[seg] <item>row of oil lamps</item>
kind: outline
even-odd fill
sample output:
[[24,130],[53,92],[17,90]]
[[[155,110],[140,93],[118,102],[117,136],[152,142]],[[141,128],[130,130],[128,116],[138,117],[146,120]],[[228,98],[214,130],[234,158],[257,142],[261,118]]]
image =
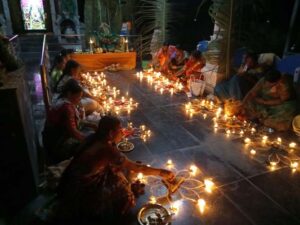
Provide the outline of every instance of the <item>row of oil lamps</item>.
[[155,91],[157,91],[161,94],[163,94],[169,92],[172,97],[174,93],[179,92],[183,90],[183,85],[178,81],[175,82],[175,81],[170,80],[162,75],[160,72],[153,72],[153,70],[148,70],[144,72],[137,72],[136,74],[137,80],[138,78],[141,82],[144,80],[146,80],[149,85],[153,86]]
[[[211,194],[216,187],[212,179],[208,178],[203,180],[203,187],[206,193]],[[206,208],[207,205],[205,199],[201,198],[199,198],[195,200],[189,199],[195,203],[201,214],[203,214],[205,211],[207,207]],[[182,200],[178,200],[170,203],[170,210],[173,214],[177,215],[180,210],[181,204],[182,204]],[[194,177],[198,174],[199,170],[197,166],[193,165],[191,165],[188,170],[190,175],[190,177]],[[147,183],[147,179],[144,175],[143,173],[138,173],[135,179],[135,180],[145,184]],[[168,159],[166,163],[166,168],[170,170],[171,169],[175,167],[174,162],[170,159]],[[152,204],[156,204],[158,201],[157,197],[156,197],[152,195],[152,196],[149,197],[149,203]]]
[[106,79],[106,75],[102,72],[99,74],[98,72],[90,73],[89,72],[81,75],[83,80],[83,82],[88,89],[92,96],[100,100],[98,101],[102,106],[102,110],[104,113],[113,112],[117,115],[124,113],[130,114],[132,111],[138,107],[138,103],[133,100],[133,99],[128,97],[128,93],[124,96],[120,97],[120,91],[115,87],[110,87]]
[[[213,126],[215,132],[217,132],[220,128],[224,128],[226,136],[229,137],[232,135],[238,135],[243,138],[247,134],[251,135],[244,138],[244,142],[247,147],[251,147],[253,145],[259,145],[263,147],[273,146],[282,147],[289,150],[289,152],[293,152],[297,148],[297,144],[295,142],[291,142],[288,144],[284,144],[282,138],[278,136],[276,140],[270,140],[269,136],[265,135],[261,135],[257,132],[256,128],[250,126],[250,124],[246,121],[241,122],[234,116],[228,116],[226,112],[222,115],[223,109],[214,104],[214,102],[206,100],[201,101],[194,104],[190,102],[185,105],[185,111],[188,116],[193,117],[195,114],[202,113],[203,119],[206,119],[208,116],[208,114],[212,116]],[[293,171],[297,170],[299,166],[298,160],[290,160],[290,166]],[[232,125],[240,123],[242,128],[238,131],[228,128],[227,125],[228,123]],[[278,160],[274,161],[271,160],[269,163],[273,171],[277,165],[278,166],[279,162]],[[253,148],[250,149],[250,155],[255,156],[258,152]],[[250,136],[254,136],[259,134],[258,138],[251,139]],[[199,109],[204,109],[203,112]]]
[[[152,131],[150,129],[146,129],[148,128],[144,125],[140,125],[139,128],[139,132],[140,132],[139,136],[145,143],[152,135]],[[128,122],[127,127],[128,130],[134,130],[135,128],[134,129],[133,124],[132,122]],[[125,139],[125,141],[128,141],[128,139]]]

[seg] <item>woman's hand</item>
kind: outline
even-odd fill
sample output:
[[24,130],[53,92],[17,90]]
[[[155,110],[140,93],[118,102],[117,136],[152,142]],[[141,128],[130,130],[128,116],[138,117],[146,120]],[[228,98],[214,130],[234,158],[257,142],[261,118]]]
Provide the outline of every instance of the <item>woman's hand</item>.
[[159,175],[160,176],[165,179],[167,180],[171,180],[175,178],[175,176],[173,172],[167,170],[161,169]]

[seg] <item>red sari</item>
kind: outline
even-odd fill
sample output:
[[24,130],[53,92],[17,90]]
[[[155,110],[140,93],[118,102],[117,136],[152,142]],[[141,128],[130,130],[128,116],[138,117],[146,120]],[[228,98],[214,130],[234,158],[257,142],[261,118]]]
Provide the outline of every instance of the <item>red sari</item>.
[[80,154],[74,158],[63,174],[58,190],[58,196],[60,203],[60,210],[63,215],[73,217],[76,215],[87,217],[104,217],[119,216],[127,205],[133,202],[134,196],[131,190],[130,182],[126,178],[120,167],[125,162],[125,156],[117,150],[114,146],[102,141],[96,140],[97,136],[91,136],[80,149]]
[[82,138],[82,133],[78,130],[79,118],[79,114],[76,108],[72,103],[65,99],[59,99],[56,104],[50,109],[48,117],[47,117],[43,133],[43,142],[44,146],[53,162],[55,163],[69,158],[73,155],[72,151]]

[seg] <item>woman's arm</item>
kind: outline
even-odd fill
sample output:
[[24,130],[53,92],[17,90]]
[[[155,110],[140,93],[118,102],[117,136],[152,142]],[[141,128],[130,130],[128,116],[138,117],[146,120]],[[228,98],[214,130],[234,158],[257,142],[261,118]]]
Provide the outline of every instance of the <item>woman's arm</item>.
[[67,129],[71,136],[76,139],[80,141],[83,141],[85,139],[85,135],[77,129],[77,124],[76,113],[74,109],[73,109],[71,105],[67,105],[66,108],[66,117],[65,117],[67,121],[66,122]]
[[250,90],[243,100],[242,104],[244,105],[249,101],[253,100],[253,99],[257,98],[258,94],[258,93],[261,89],[263,85],[264,81],[264,78],[262,78],[262,79],[258,81],[256,85]]
[[174,174],[170,171],[163,169],[156,168],[150,167],[147,166],[142,164],[136,163],[126,158],[124,161],[124,167],[137,173],[141,172],[142,173],[145,175],[160,176],[164,178],[165,179],[172,179],[174,178]]

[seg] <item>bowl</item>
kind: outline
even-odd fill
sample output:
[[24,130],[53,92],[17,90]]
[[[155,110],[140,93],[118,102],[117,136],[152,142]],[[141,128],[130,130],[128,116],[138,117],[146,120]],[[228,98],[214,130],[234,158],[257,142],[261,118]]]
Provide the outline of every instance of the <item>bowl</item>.
[[122,141],[124,142],[120,142],[117,146],[118,150],[122,152],[127,153],[133,151],[134,147],[134,144],[130,142],[126,141]]
[[137,218],[140,225],[170,225],[172,217],[171,216],[167,209],[161,205],[157,204],[148,204],[141,208],[141,209],[138,214]]

